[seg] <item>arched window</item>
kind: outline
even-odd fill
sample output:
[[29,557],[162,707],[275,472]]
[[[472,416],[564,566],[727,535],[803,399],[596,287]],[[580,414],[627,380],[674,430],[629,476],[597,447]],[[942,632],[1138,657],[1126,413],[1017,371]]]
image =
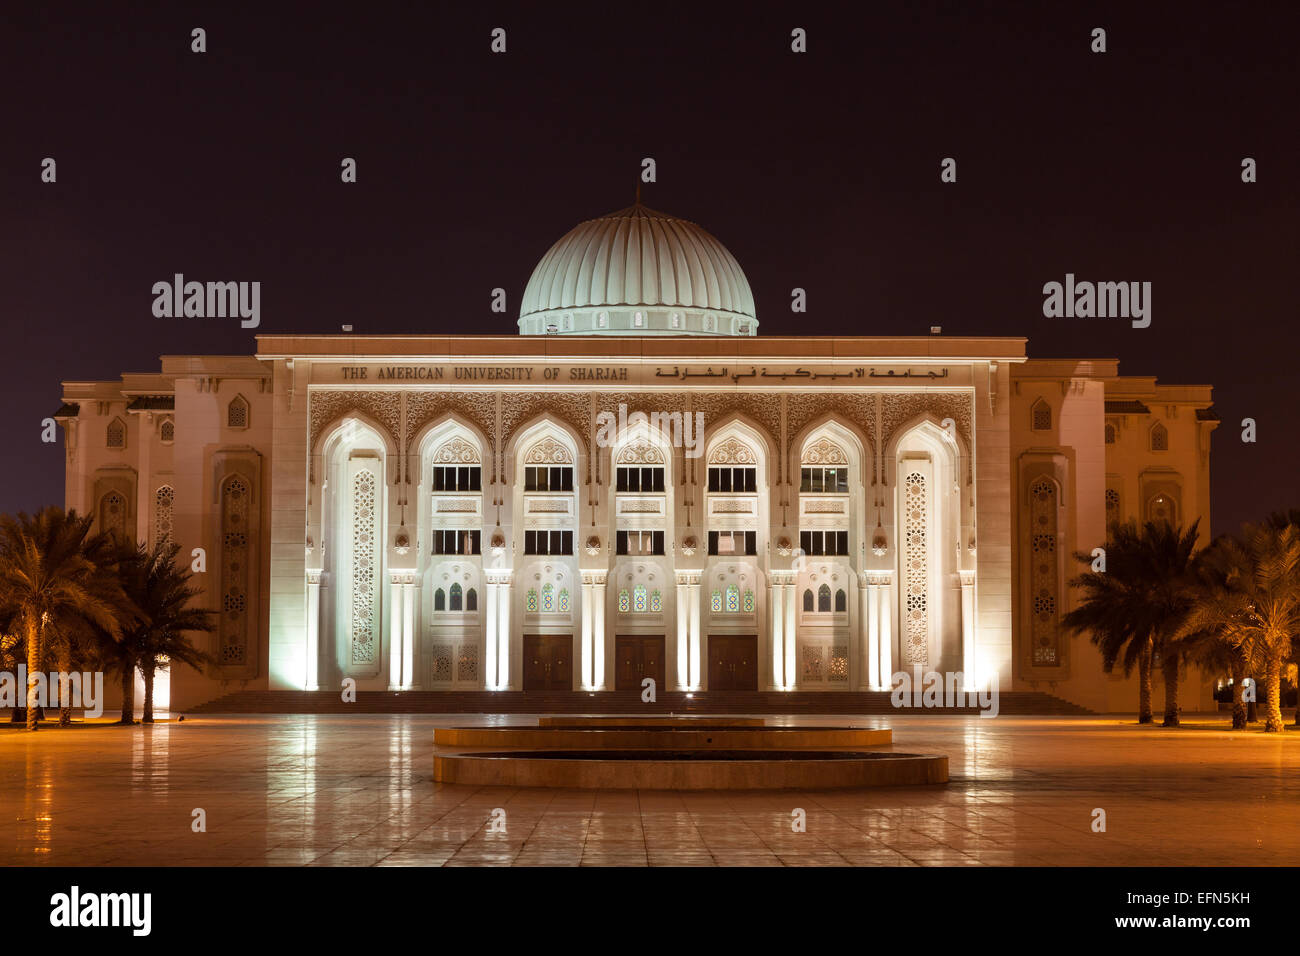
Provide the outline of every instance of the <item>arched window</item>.
[[227,413],[227,426],[231,428],[247,428],[249,423],[249,407],[247,401],[241,396],[237,396],[228,404]]
[[1113,488],[1107,488],[1105,492],[1105,502],[1106,522],[1108,527],[1113,524],[1118,523],[1121,519],[1120,502],[1120,495],[1119,491]]
[[1176,525],[1178,520],[1176,503],[1170,496],[1163,494],[1158,494],[1149,501],[1147,520],[1155,522]]
[[835,603],[834,608],[836,613],[842,613],[847,612],[847,595],[845,590],[840,589],[835,592]]
[[[244,478],[236,475],[226,479],[221,486],[221,576],[222,612],[219,622],[220,663],[224,665],[243,665],[247,658],[248,631],[249,557],[251,550],[249,537],[250,487]],[[372,592],[363,591],[364,583],[359,576],[353,583],[353,614],[352,627],[355,660],[357,642],[369,641],[373,634],[374,619],[366,600]]]
[[526,610],[530,613],[537,613],[538,609],[538,594],[536,590],[530,588],[526,594]]
[[1030,487],[1030,588],[1032,607],[1031,625],[1032,663],[1036,666],[1055,666],[1060,664],[1057,624],[1059,575],[1059,558],[1057,546],[1057,488],[1049,479],[1041,478]]
[[570,594],[568,588],[562,588],[559,593],[558,604],[558,612],[562,614],[567,614],[570,610]]
[[1151,451],[1167,451],[1169,447],[1168,440],[1168,433],[1166,428],[1163,424],[1157,423],[1152,427],[1150,434],[1150,447]]
[[806,589],[803,593],[803,612],[810,612],[814,611],[814,597],[811,589]]
[[160,440],[164,443],[169,444],[174,441],[174,434],[175,428],[173,420],[168,419],[163,421],[160,427]]
[[739,600],[739,588],[735,585],[729,585],[726,590],[726,611],[729,613],[738,613],[740,609]]
[[458,612],[463,610],[463,593],[460,583],[453,583],[450,588],[449,601],[449,611]]
[[644,585],[636,585],[633,590],[633,610],[638,613],[646,612],[647,608],[647,600],[648,596],[647,589]]
[[1050,430],[1052,426],[1052,414],[1050,405],[1043,398],[1039,398],[1031,407],[1031,429],[1036,430]]
[[438,612],[446,610],[446,597],[445,592],[442,588],[438,588],[434,594],[434,611]]
[[99,531],[121,538],[126,538],[127,522],[126,499],[116,491],[111,491],[103,497],[100,504]]
[[155,544],[171,544],[173,536],[173,516],[174,494],[172,487],[168,485],[164,485],[157,489],[155,499],[154,526],[154,538]]
[[542,586],[541,592],[542,600],[542,609],[543,613],[553,613],[555,609],[554,606],[554,585],[548,582]]
[[721,590],[714,590],[711,595],[711,609],[713,613],[721,613],[723,608],[723,600]]
[[745,613],[753,613],[755,609],[755,599],[753,590],[747,588],[743,594],[743,609]]
[[465,610],[473,612],[478,610],[478,602],[476,589],[471,587],[466,591],[465,600]]
[[661,613],[662,609],[662,596],[660,590],[656,589],[650,593],[650,609],[651,613]]
[[625,588],[619,590],[618,599],[618,609],[620,613],[629,613],[631,609],[631,604],[630,591]]
[[107,426],[106,435],[106,441],[107,447],[120,449],[126,447],[126,430],[125,423],[120,419],[116,418]]
[[818,612],[830,612],[832,607],[831,600],[832,600],[831,591],[827,584],[822,584],[818,590]]
[[1115,444],[1117,437],[1116,427],[1112,424],[1108,423],[1105,427],[1105,444]]

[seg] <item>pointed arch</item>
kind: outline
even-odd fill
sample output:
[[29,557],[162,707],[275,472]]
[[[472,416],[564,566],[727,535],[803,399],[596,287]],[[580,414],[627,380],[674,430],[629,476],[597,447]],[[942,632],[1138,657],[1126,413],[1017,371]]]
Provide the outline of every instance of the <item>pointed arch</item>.
[[1040,397],[1030,406],[1030,429],[1036,431],[1047,431],[1052,429],[1052,408],[1045,398]]
[[226,405],[226,427],[233,429],[247,429],[251,423],[251,406],[247,399],[241,394],[237,393]]

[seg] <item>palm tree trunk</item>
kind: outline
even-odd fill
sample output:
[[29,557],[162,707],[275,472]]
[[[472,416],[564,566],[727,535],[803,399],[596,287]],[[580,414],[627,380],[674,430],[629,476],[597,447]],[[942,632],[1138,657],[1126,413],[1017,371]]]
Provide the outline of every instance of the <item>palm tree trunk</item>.
[[1165,708],[1163,726],[1170,727],[1179,725],[1178,689],[1179,681],[1179,661],[1177,655],[1166,651],[1162,659],[1162,667],[1165,689]]
[[142,661],[142,666],[144,681],[144,701],[142,723],[150,724],[154,723],[153,706],[153,699],[155,664],[151,661]]
[[38,698],[36,678],[41,669],[42,663],[41,630],[36,621],[28,620],[26,629],[27,661],[26,726],[27,731],[36,731],[38,727]]
[[1278,655],[1272,653],[1266,663],[1266,707],[1265,732],[1280,732],[1283,728],[1280,693],[1281,661]]
[[70,685],[62,679],[62,675],[71,674],[72,665],[70,655],[66,649],[60,652],[58,669],[61,676],[59,687],[59,717],[58,726],[63,727],[71,726],[71,706],[68,698],[70,694]]
[[121,679],[122,701],[120,718],[118,723],[124,725],[133,725],[134,721],[134,668],[130,662],[123,662]]
[[1152,653],[1149,647],[1139,656],[1139,709],[1138,720],[1139,724],[1145,724],[1153,722],[1152,705]]
[[1237,730],[1245,729],[1247,725],[1247,714],[1244,701],[1245,664],[1241,661],[1233,661],[1231,670],[1233,683],[1232,719],[1232,729]]

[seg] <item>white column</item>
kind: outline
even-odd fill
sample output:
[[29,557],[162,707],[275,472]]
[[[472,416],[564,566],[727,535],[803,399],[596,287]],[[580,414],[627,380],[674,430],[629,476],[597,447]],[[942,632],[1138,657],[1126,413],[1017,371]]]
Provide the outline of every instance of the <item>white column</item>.
[[784,690],[795,690],[797,683],[796,643],[797,633],[796,619],[798,595],[796,582],[783,584],[785,611],[784,634],[784,667],[785,681]]
[[307,570],[307,622],[305,656],[304,690],[314,691],[319,689],[318,676],[319,652],[320,592],[321,570]]
[[879,587],[874,581],[864,577],[860,589],[860,614],[861,618],[860,637],[866,656],[867,687],[873,690],[881,689],[880,677],[879,632],[877,613]]
[[497,652],[497,689],[503,690],[508,689],[510,678],[510,646],[511,638],[510,615],[511,592],[510,579],[506,576],[501,582],[499,589]]
[[701,629],[700,586],[698,577],[688,586],[689,594],[689,674],[691,690],[701,690],[703,683],[701,672]]
[[493,578],[489,577],[486,584],[487,592],[485,608],[486,622],[484,645],[484,687],[489,690],[496,689],[497,678],[498,614],[500,585]]
[[593,600],[595,611],[592,642],[593,652],[592,664],[593,672],[593,689],[602,689],[606,686],[605,673],[606,611],[606,586],[604,574],[595,577],[593,587]]
[[594,690],[596,686],[594,675],[594,649],[593,645],[594,625],[594,586],[591,582],[589,576],[584,576],[582,586],[580,655],[580,666],[579,679],[582,689]]
[[689,661],[689,623],[690,611],[689,586],[685,578],[679,577],[676,585],[677,605],[676,619],[677,627],[677,643],[676,647],[677,667],[676,683],[679,690],[690,690]]
[[404,638],[404,622],[403,603],[404,587],[396,574],[390,578],[389,651],[390,677],[388,689],[392,691],[401,690],[402,676],[401,672]]
[[978,676],[976,672],[974,595],[975,571],[960,571],[962,628],[962,657],[963,689],[967,691],[975,690]]
[[880,584],[878,603],[880,611],[879,644],[881,675],[882,684],[887,688],[892,686],[893,667],[892,652],[893,634],[891,608],[893,599],[890,578],[886,575]]
[[769,600],[768,613],[770,621],[772,665],[772,686],[778,690],[785,689],[784,660],[784,617],[783,586],[775,583],[769,586]]
[[414,650],[416,639],[415,615],[417,586],[413,575],[407,575],[404,584],[404,599],[403,604],[404,624],[403,628],[404,636],[402,659],[402,688],[408,690],[417,686],[414,671]]

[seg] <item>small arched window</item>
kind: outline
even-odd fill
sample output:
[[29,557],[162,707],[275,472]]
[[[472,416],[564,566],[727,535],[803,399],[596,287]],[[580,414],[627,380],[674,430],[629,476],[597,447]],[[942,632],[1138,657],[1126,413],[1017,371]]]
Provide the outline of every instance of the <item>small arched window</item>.
[[174,436],[175,428],[173,420],[168,419],[163,421],[160,427],[160,440],[164,443],[169,444],[174,441]]
[[442,588],[438,588],[434,594],[434,611],[437,612],[444,611],[446,607],[445,593]]
[[465,598],[465,606],[467,611],[473,612],[478,610],[478,602],[476,589],[471,587],[467,590]]
[[449,610],[455,612],[462,611],[463,607],[463,594],[462,589],[459,583],[453,583],[450,588],[449,601]]
[[832,608],[831,599],[831,590],[827,584],[822,584],[818,590],[818,612],[830,612]]
[[249,407],[247,401],[241,396],[236,396],[229,404],[227,410],[227,427],[232,428],[246,428],[249,424]]
[[1043,398],[1039,398],[1031,407],[1031,429],[1036,430],[1050,430],[1052,426],[1052,414],[1050,405]]
[[120,449],[126,447],[126,429],[125,424],[120,418],[116,418],[107,426],[106,437],[106,441],[107,447]]
[[738,613],[740,609],[740,601],[739,588],[734,584],[728,586],[726,590],[726,611],[729,613]]
[[1115,426],[1109,423],[1105,425],[1104,439],[1106,444],[1116,444],[1117,434]]
[[555,609],[554,604],[554,597],[555,589],[553,584],[548,582],[543,585],[541,590],[542,608],[542,613],[553,613]]
[[1167,451],[1169,447],[1167,427],[1160,423],[1156,423],[1152,428],[1150,434],[1150,449],[1153,451]]
[[835,604],[834,608],[836,613],[842,613],[847,612],[847,595],[845,590],[841,589],[836,591],[835,596]]
[[814,596],[811,589],[806,589],[803,593],[803,612],[810,612],[814,611]]

